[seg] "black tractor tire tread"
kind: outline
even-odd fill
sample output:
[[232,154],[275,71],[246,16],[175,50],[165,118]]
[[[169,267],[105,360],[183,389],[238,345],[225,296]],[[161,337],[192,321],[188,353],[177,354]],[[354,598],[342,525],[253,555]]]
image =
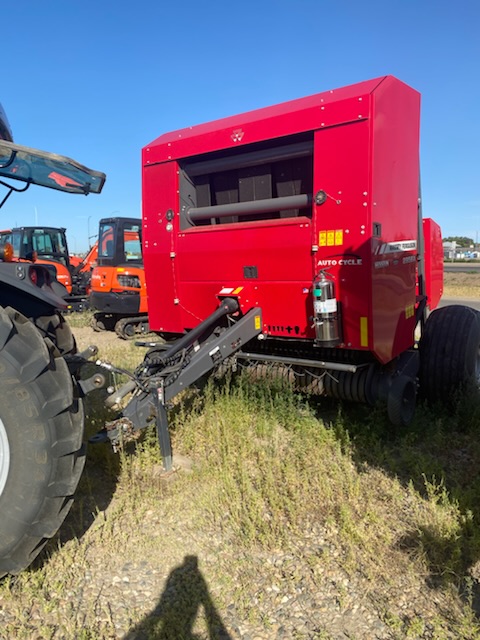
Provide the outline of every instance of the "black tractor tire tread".
[[45,338],[49,338],[55,345],[61,355],[73,354],[77,353],[77,347],[76,342],[69,325],[60,312],[57,311],[51,315],[38,317],[31,320],[40,331]]
[[[11,421],[8,437],[21,453],[10,471],[4,491],[0,496],[0,576],[15,574],[29,566],[47,542],[58,530],[72,505],[74,492],[78,484],[85,462],[85,448],[83,444],[83,406],[80,399],[74,397],[74,384],[66,363],[59,350],[49,338],[44,339],[32,322],[11,308],[0,308],[0,343],[2,354],[2,364],[6,365],[8,376],[0,381],[2,385],[4,419]],[[13,401],[8,400],[9,393],[16,393],[15,389],[25,389],[33,399],[32,405],[39,414],[32,419],[21,414],[21,400],[15,407]],[[16,373],[18,386],[13,387],[11,371]],[[20,468],[18,459],[23,457],[23,466],[28,468]],[[12,428],[16,421],[19,428]],[[22,364],[27,357],[27,364]]]

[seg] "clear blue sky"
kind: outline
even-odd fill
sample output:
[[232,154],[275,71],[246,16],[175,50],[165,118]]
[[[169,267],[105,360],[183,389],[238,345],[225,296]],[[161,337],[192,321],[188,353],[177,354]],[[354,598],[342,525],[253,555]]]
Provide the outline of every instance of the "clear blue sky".
[[17,3],[4,0],[1,10],[2,79],[0,97],[18,143],[66,155],[107,174],[107,181],[101,196],[71,196],[33,186],[27,193],[14,195],[0,211],[1,227],[36,224],[66,227],[71,250],[86,250],[88,235],[96,234],[99,219],[110,215],[141,216],[140,149],[161,133],[391,73],[422,92],[421,164],[424,213],[440,222],[444,236],[465,235],[480,239],[480,1],[408,0],[397,1],[303,0],[182,1],[144,0],[136,3],[117,0],[83,0],[79,2],[25,0]]

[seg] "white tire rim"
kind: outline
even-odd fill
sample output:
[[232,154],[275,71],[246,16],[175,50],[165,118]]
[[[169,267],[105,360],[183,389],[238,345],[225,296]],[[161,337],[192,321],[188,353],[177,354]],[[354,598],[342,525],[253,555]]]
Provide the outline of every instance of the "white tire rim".
[[9,443],[6,431],[2,420],[0,418],[0,496],[1,496],[5,487],[7,481],[9,469],[10,461],[10,452]]

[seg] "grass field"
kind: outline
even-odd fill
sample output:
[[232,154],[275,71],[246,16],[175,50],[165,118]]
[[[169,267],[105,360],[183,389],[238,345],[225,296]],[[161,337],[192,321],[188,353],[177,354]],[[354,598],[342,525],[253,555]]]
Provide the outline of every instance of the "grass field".
[[[361,584],[379,618],[392,629],[392,638],[472,639],[480,637],[477,615],[480,565],[480,446],[478,437],[480,408],[477,398],[463,398],[452,411],[419,406],[412,426],[397,432],[387,422],[385,411],[299,395],[282,382],[252,381],[248,373],[211,382],[202,394],[187,392],[170,415],[173,448],[192,462],[190,472],[178,472],[174,481],[166,484],[159,478],[159,454],[155,434],[148,430],[130,451],[114,455],[108,446],[92,446],[75,507],[62,531],[32,569],[0,585],[0,610],[8,613],[0,630],[0,638],[115,638],[114,616],[98,590],[84,585],[113,578],[120,562],[142,562],[156,554],[160,534],[162,542],[161,556],[174,564],[184,538],[192,547],[210,551],[214,542],[222,551],[208,571],[217,610],[223,614],[231,601],[236,603],[237,611],[268,637],[268,618],[252,612],[251,601],[269,569],[251,559],[278,550],[292,554],[308,532],[321,531],[324,552],[306,558],[313,575],[322,575],[335,565]],[[101,357],[131,369],[138,363],[143,351],[109,334],[93,334],[88,327],[88,315],[69,318],[81,349],[97,339]],[[90,407],[87,429],[90,435],[103,426],[106,416],[98,401]],[[131,625],[140,624],[145,611],[132,605],[128,613]],[[447,286],[458,292],[457,274],[447,274]],[[473,279],[462,277],[469,295],[476,295]],[[146,638],[177,637],[156,635],[155,629],[146,627]],[[199,622],[198,637],[210,637]],[[81,608],[73,603],[82,588]]]

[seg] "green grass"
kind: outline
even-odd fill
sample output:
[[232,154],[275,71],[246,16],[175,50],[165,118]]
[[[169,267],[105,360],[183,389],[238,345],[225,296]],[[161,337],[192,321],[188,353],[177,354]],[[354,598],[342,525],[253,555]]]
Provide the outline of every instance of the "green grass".
[[90,327],[93,317],[94,313],[91,309],[78,313],[80,312],[74,312],[65,316],[67,319],[69,324],[73,329],[77,328]]
[[[88,576],[101,570],[107,582],[123,558],[139,563],[154,558],[161,546],[161,557],[178,566],[185,554],[214,559],[206,561],[213,603],[221,616],[233,601],[240,616],[267,634],[269,627],[268,617],[262,614],[262,593],[255,588],[269,576],[276,580],[274,566],[261,560],[280,550],[291,555],[283,570],[283,589],[293,588],[297,580],[308,580],[312,590],[320,589],[327,572],[340,567],[351,579],[360,580],[371,607],[391,629],[393,638],[480,638],[480,631],[474,610],[479,588],[473,576],[480,557],[480,446],[478,442],[480,407],[477,398],[463,398],[452,412],[419,406],[413,425],[396,433],[388,424],[384,409],[349,405],[297,394],[283,381],[254,378],[247,372],[210,381],[202,393],[186,391],[169,414],[174,452],[188,456],[194,464],[191,473],[180,472],[167,484],[161,477],[158,445],[153,428],[146,431],[137,443],[117,456],[106,446],[91,447],[76,504],[59,536],[48,547],[44,560],[14,580],[0,584],[0,607],[15,614],[15,620],[0,631],[0,637],[31,637],[100,638],[112,637],[113,620],[107,595],[87,591]],[[113,338],[101,348],[100,357],[134,368],[144,352],[128,342]],[[142,620],[144,612],[126,603],[131,626],[149,630],[150,637],[159,637],[159,618]],[[105,416],[98,405],[91,407],[88,428],[91,433],[102,427]],[[401,610],[396,605],[406,587],[418,595]],[[173,629],[187,612],[187,602],[177,608],[169,623]],[[65,606],[65,593],[85,592],[80,608],[74,596]],[[208,620],[197,620],[199,637],[207,637]],[[338,589],[339,607],[347,594]],[[195,593],[206,588],[193,580]],[[85,321],[69,316],[73,325]],[[307,549],[299,542],[310,539]],[[259,603],[252,609],[252,597]]]
[[[280,382],[251,381],[245,376],[233,381],[227,379],[223,385],[210,384],[204,398],[186,412],[178,411],[172,422],[175,446],[195,460],[197,465],[194,475],[186,480],[189,487],[195,487],[195,504],[191,505],[188,488],[177,496],[180,510],[193,512],[203,528],[216,530],[240,549],[288,549],[309,523],[320,523],[333,533],[342,552],[343,566],[350,573],[362,572],[381,594],[383,584],[394,584],[399,575],[409,575],[412,581],[426,575],[433,594],[439,591],[450,598],[452,609],[456,609],[456,619],[431,622],[439,633],[450,628],[451,637],[474,638],[480,631],[465,594],[469,568],[479,559],[480,543],[478,493],[480,485],[476,476],[480,455],[476,440],[476,423],[473,412],[467,422],[463,405],[453,415],[438,414],[421,407],[414,425],[402,434],[392,434],[382,410],[367,412],[364,408],[340,407],[334,419],[322,420],[319,416],[325,409],[285,388]],[[402,622],[405,637],[415,637],[416,629],[427,623],[414,617]],[[456,456],[467,449],[469,453],[470,473]]]
[[[420,407],[414,424],[402,433],[393,433],[382,410],[368,412],[365,407],[337,407],[335,418],[321,419],[322,414],[331,416],[330,403],[307,400],[276,382],[272,384],[242,378],[219,387],[210,387],[203,406],[185,416],[179,413],[175,422],[176,444],[200,463],[196,478],[197,503],[205,525],[212,522],[243,547],[288,548],[309,522],[320,522],[330,527],[342,549],[344,567],[349,573],[363,572],[372,583],[395,582],[399,574],[417,572],[426,576],[431,588],[458,598],[458,618],[453,625],[459,637],[476,637],[480,630],[464,596],[469,582],[469,569],[480,559],[480,483],[478,477],[480,449],[477,443],[479,407],[478,401],[464,399],[450,415]],[[407,625],[411,638],[421,622],[412,619]],[[449,625],[436,621],[438,630]]]

